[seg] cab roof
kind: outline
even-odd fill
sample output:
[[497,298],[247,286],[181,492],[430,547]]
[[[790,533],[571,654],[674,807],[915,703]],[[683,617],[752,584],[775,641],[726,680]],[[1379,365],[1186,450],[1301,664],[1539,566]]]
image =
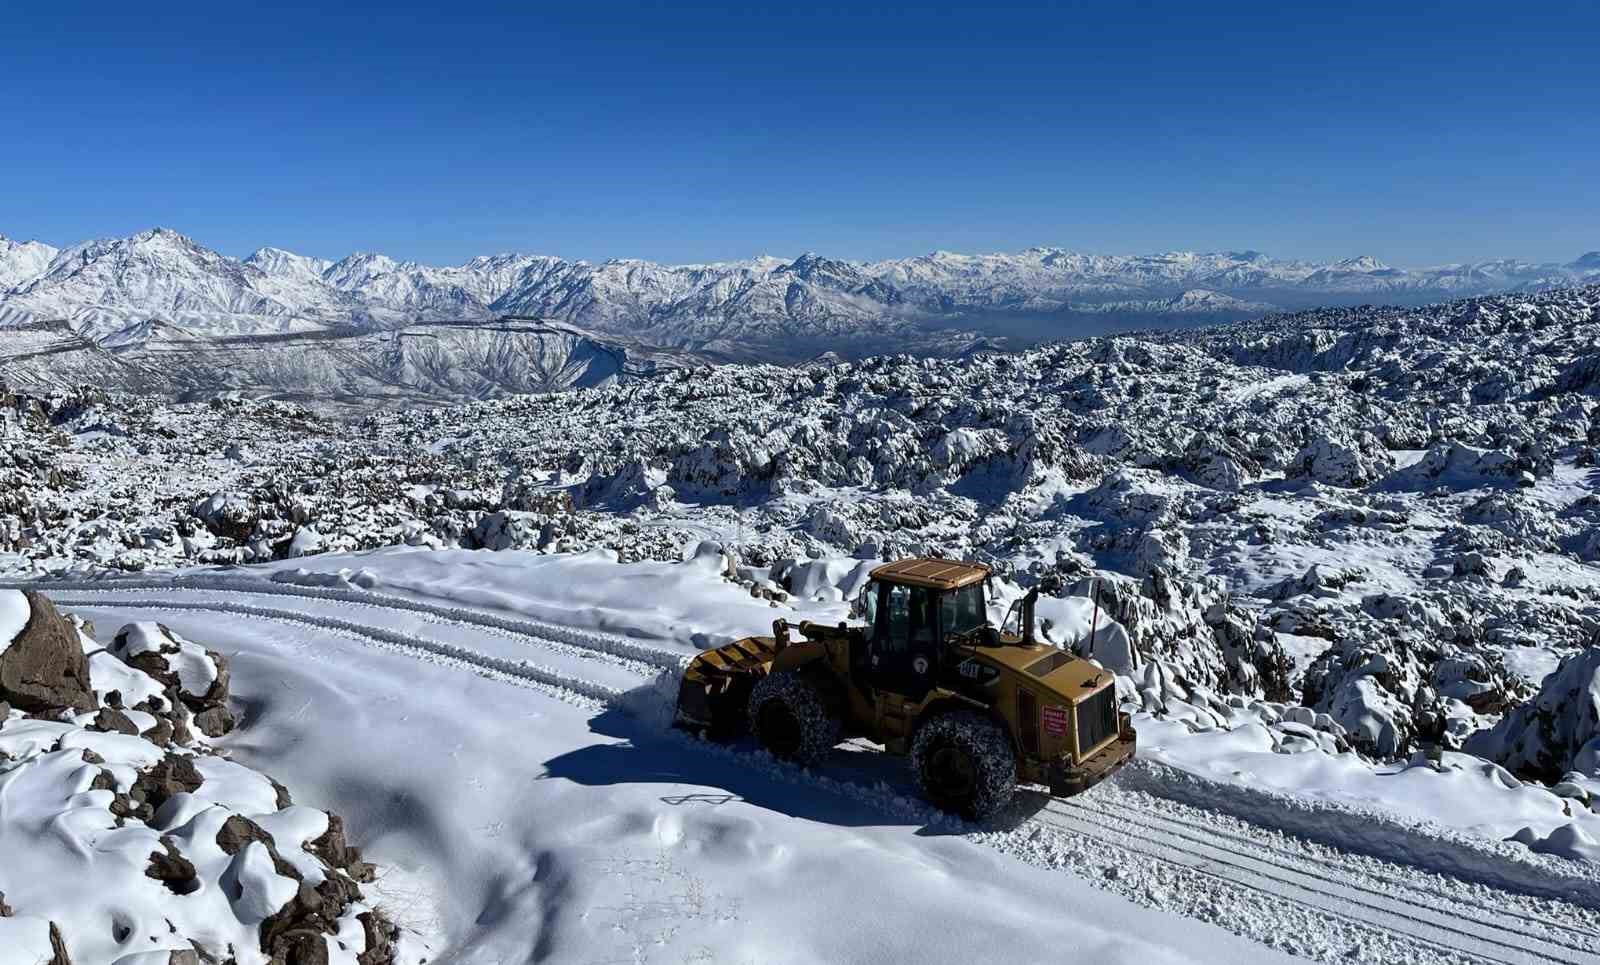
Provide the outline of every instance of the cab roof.
[[989,568],[980,564],[928,558],[912,558],[885,564],[873,570],[871,576],[874,580],[889,583],[915,586],[939,590],[949,590],[979,582],[989,575]]

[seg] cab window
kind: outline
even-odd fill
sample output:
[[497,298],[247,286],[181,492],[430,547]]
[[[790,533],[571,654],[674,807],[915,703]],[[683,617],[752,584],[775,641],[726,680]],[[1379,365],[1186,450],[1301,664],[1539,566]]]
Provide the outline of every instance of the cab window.
[[884,593],[883,610],[879,617],[882,632],[877,635],[883,650],[904,650],[909,643],[911,614],[910,598],[911,594],[909,586],[889,585]]
[[941,608],[942,623],[945,634],[967,634],[984,626],[987,622],[983,585],[979,582],[944,593]]
[[925,588],[890,585],[886,591],[879,625],[882,629],[882,652],[907,652],[914,649],[924,650],[933,642],[935,630],[936,602],[935,595]]

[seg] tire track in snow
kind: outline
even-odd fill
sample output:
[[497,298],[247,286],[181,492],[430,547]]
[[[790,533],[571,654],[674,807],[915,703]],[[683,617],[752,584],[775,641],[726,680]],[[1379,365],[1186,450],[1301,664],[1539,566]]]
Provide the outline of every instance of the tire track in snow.
[[[626,688],[651,679],[664,670],[657,663],[640,660],[597,647],[579,647],[566,642],[467,621],[388,607],[369,602],[357,603],[298,596],[270,595],[264,600],[251,601],[246,594],[229,591],[188,589],[173,593],[170,599],[196,602],[257,603],[277,610],[277,604],[314,620],[326,615],[336,619],[359,612],[359,622],[364,626],[385,628],[396,632],[429,634],[436,628],[449,633],[440,637],[490,657],[517,659],[521,650],[536,649],[546,654],[551,669],[570,677]],[[107,597],[108,601],[127,598],[138,591],[124,591]]]
[[[1587,965],[1600,962],[1596,949],[1523,930],[1513,917],[1487,914],[1481,906],[1473,907],[1471,920],[1463,916],[1451,897],[1442,908],[1423,891],[1405,887],[1399,895],[1365,885],[1349,871],[1330,873],[1326,865],[1303,860],[1290,861],[1260,843],[1234,835],[1217,835],[1209,828],[1199,834],[1146,814],[1137,819],[1112,809],[1093,809],[1073,801],[1051,800],[1035,819],[1046,825],[1131,850],[1153,860],[1172,864],[1237,886],[1306,904],[1326,914],[1426,942],[1437,948],[1489,962],[1516,963],[1532,960]],[[1481,931],[1474,931],[1467,922],[1489,920]]]
[[[1417,961],[1471,962],[1486,965],[1518,965],[1530,961],[1568,961],[1537,957],[1499,957],[1464,948],[1449,937],[1421,936],[1413,923],[1371,918],[1371,909],[1355,903],[1343,905],[1336,899],[1324,899],[1315,892],[1293,893],[1299,890],[1269,876],[1251,877],[1224,867],[1225,863],[1162,846],[1134,836],[1109,834],[1099,822],[1058,815],[1048,816],[1048,808],[1034,819],[1046,832],[1084,839],[1098,848],[1103,848],[1214,882],[1222,890],[1231,889],[1256,895],[1270,903],[1284,903],[1319,918],[1335,920],[1355,929],[1373,932],[1411,947],[1425,946],[1434,954],[1407,959]],[[1349,952],[1346,957],[1362,958],[1358,952]]]
[[[1551,961],[1571,965],[1598,965],[1600,957],[1593,948],[1522,930],[1523,919],[1453,895],[1441,894],[1359,868],[1341,868],[1332,862],[1311,862],[1253,838],[1166,817],[1146,809],[1137,817],[1055,799],[1030,820],[1054,832],[1074,835],[1323,916],[1406,941],[1420,942],[1449,955],[1503,965],[1528,961]],[[60,590],[95,593],[95,598],[63,595],[55,600],[64,607],[113,610],[120,608],[226,613],[307,626],[361,639],[385,649],[406,653],[592,706],[617,705],[626,692],[534,664],[493,657],[461,646],[320,614],[217,600],[125,599],[122,595],[133,588],[128,580],[115,587],[68,583]],[[650,653],[657,669],[677,669],[686,657],[615,635],[426,604],[376,593],[255,583],[192,581],[142,581],[146,587],[293,597],[367,607],[411,610],[443,622],[495,629],[525,637],[537,645],[566,644],[613,654],[620,640],[628,651]],[[870,778],[853,779],[821,781],[841,793],[870,799],[883,797]],[[1461,906],[1470,907],[1475,919],[1491,921],[1494,938],[1476,934],[1462,927]],[[543,632],[548,627],[563,630],[564,641],[553,640]],[[809,777],[802,769],[775,763]],[[1562,927],[1535,917],[1538,924]],[[1361,884],[1361,877],[1379,886]]]
[[[1526,911],[1510,916],[1503,909],[1433,885],[1421,885],[1395,873],[1369,868],[1365,877],[1378,884],[1366,890],[1382,898],[1394,898],[1407,893],[1426,898],[1398,898],[1427,909],[1445,901],[1455,908],[1469,908],[1474,916],[1510,930],[1516,930],[1527,921],[1546,927],[1550,935],[1574,934],[1593,941],[1577,944],[1555,937],[1546,939],[1578,951],[1595,952],[1600,949],[1600,930],[1582,927],[1570,920],[1562,920]],[[1118,795],[1112,815],[1132,823],[1223,839],[1233,846],[1249,847],[1295,865],[1330,866],[1330,862],[1313,854],[1244,833],[1225,830],[1216,824],[1179,816],[1173,811],[1188,806],[1175,802],[1141,802],[1142,792],[1132,791]],[[1087,810],[1078,799],[1058,799],[1055,803],[1070,809]],[[1245,832],[1262,827],[1231,817]],[[1372,864],[1382,867],[1391,863],[1372,857]],[[1096,816],[1108,813],[1104,807],[1092,810]],[[1303,838],[1294,837],[1304,848],[1309,844]],[[1130,811],[1138,811],[1139,818],[1130,816]]]
[[135,609],[175,612],[203,612],[229,614],[300,625],[375,642],[383,649],[423,656],[429,662],[455,664],[505,680],[540,685],[540,689],[559,691],[585,698],[592,704],[609,705],[618,701],[626,691],[589,681],[541,665],[491,656],[457,645],[332,617],[224,601],[184,601],[180,600],[79,598],[52,595],[52,602],[63,608],[108,610]]
[[674,648],[657,646],[624,635],[524,617],[513,618],[469,608],[432,604],[390,594],[342,588],[305,586],[254,580],[233,580],[205,577],[177,577],[169,579],[117,579],[100,582],[82,581],[18,582],[0,583],[1,587],[73,594],[93,593],[118,594],[141,590],[185,590],[307,599],[414,612],[445,622],[471,625],[479,628],[534,639],[544,646],[553,643],[634,660],[661,670],[680,670],[692,656]]

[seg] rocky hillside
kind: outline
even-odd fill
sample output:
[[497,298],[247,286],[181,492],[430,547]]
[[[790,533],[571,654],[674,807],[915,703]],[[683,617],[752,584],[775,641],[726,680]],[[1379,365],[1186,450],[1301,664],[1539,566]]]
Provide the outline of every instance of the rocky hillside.
[[418,323],[382,330],[344,328],[258,336],[210,338],[160,322],[147,322],[113,340],[94,341],[61,321],[27,323],[0,332],[0,378],[28,392],[70,391],[80,385],[170,399],[205,399],[229,395],[310,400],[324,406],[350,405],[427,404],[591,387],[650,375],[669,368],[710,364],[717,356],[662,348],[621,337],[601,337],[569,325],[526,319]]
[[750,567],[796,559],[937,554],[983,559],[1022,583],[1063,589],[1096,577],[1116,613],[1182,598],[1181,611],[1144,621],[1218,635],[1219,652],[1187,670],[1215,690],[1231,678],[1329,717],[1362,752],[1391,759],[1424,744],[1455,746],[1534,693],[1546,675],[1600,632],[1600,503],[1594,491],[1600,381],[1600,287],[1455,301],[1416,309],[1329,309],[1192,332],[1090,339],[1019,353],[935,359],[895,356],[794,368],[752,365],[682,370],[583,391],[518,397],[466,406],[380,412],[351,425],[291,404],[220,400],[193,406],[75,393],[8,398],[0,559],[12,573],[261,560],[398,543],[555,551],[608,545],[627,558],[672,558],[701,537],[723,541]]

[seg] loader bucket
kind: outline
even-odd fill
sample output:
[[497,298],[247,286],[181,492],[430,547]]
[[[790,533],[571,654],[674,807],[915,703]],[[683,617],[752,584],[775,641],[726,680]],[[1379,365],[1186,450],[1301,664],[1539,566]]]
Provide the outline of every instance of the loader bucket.
[[703,652],[694,658],[685,670],[680,686],[674,726],[699,732],[718,740],[734,739],[745,731],[748,698],[755,682],[765,675],[778,648],[771,637],[749,637]]

